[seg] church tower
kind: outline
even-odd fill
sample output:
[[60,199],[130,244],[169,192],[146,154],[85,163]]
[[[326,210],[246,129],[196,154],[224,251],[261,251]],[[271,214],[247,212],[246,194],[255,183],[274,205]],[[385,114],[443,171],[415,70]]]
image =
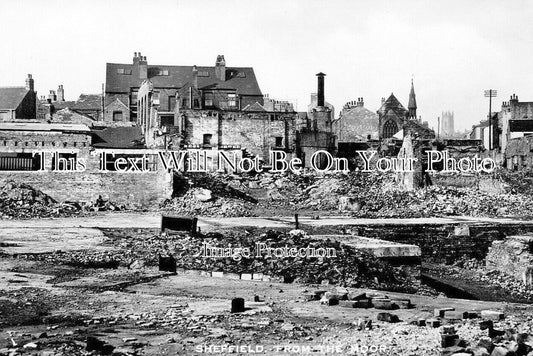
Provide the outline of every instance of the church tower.
[[416,120],[417,118],[416,110],[417,110],[416,98],[414,88],[413,80],[412,78],[411,88],[409,96],[408,109],[408,119],[411,119]]

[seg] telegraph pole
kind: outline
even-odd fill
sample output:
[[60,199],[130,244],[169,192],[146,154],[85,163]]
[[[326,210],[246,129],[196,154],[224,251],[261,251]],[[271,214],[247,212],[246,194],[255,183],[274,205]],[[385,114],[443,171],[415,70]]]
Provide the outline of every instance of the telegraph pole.
[[484,95],[485,97],[489,97],[489,114],[488,118],[489,128],[489,152],[492,148],[492,135],[493,137],[492,120],[491,103],[493,97],[497,97],[497,90],[488,89],[490,90],[484,90]]

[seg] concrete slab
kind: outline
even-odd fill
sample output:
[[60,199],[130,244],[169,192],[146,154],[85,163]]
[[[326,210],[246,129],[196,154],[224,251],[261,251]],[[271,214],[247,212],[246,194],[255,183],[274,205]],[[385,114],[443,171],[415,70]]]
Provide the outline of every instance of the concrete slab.
[[404,244],[387,241],[359,236],[347,235],[311,235],[313,239],[327,240],[328,239],[339,242],[343,244],[348,245],[373,255],[379,258],[396,257],[421,257],[421,248],[415,245]]
[[99,246],[108,239],[104,235],[99,229],[83,228],[70,228],[66,227],[61,229],[55,228],[6,228],[0,229],[0,252],[11,255],[16,254],[49,253],[59,250],[63,251],[72,250],[99,249],[106,249],[111,247]]

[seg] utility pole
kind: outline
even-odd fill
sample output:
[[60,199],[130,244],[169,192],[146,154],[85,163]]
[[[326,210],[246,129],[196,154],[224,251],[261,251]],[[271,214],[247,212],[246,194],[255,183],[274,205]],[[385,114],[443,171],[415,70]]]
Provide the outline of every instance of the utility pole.
[[440,117],[438,117],[438,121],[437,136],[437,142],[440,138]]
[[489,148],[488,146],[489,151],[492,150],[492,141],[493,137],[492,120],[491,103],[493,97],[497,97],[497,90],[490,89],[484,91],[484,95],[485,97],[489,97],[489,114],[488,118],[489,128]]

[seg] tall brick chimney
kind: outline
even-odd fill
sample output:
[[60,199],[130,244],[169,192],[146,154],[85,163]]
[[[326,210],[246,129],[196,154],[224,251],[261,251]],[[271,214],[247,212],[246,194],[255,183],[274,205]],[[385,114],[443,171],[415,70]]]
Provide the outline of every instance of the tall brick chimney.
[[226,77],[226,63],[224,57],[224,55],[218,55],[217,58],[215,66],[215,74],[217,78],[221,81],[225,81]]
[[34,90],[34,79],[32,78],[32,74],[28,74],[28,75],[25,82],[25,86],[26,90],[28,90],[33,92]]
[[325,106],[324,87],[324,78],[326,74],[325,74],[321,72],[315,75],[318,77],[317,102],[317,106],[319,107],[323,107]]

